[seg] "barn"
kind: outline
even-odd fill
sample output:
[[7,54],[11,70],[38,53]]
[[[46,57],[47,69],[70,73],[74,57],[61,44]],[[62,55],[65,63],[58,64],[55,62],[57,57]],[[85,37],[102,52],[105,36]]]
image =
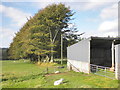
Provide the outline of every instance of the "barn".
[[105,71],[109,70],[114,72],[115,77],[118,79],[120,79],[120,55],[117,54],[120,54],[120,38],[104,37],[91,37],[83,40],[82,40],[79,42],[75,44],[68,47],[67,48],[67,67],[69,70],[73,70],[77,72],[81,72],[88,73],[88,74],[92,72],[96,72],[101,70]]

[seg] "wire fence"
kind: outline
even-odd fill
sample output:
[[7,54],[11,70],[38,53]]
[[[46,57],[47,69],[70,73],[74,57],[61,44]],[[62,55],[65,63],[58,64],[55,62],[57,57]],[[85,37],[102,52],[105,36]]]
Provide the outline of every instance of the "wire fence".
[[68,72],[68,69],[64,66],[57,66],[53,67],[46,67],[43,72],[45,74],[55,74]]
[[90,69],[92,74],[93,73],[100,76],[106,77],[111,79],[115,79],[115,71],[110,71],[110,67],[106,67],[92,64],[90,64]]

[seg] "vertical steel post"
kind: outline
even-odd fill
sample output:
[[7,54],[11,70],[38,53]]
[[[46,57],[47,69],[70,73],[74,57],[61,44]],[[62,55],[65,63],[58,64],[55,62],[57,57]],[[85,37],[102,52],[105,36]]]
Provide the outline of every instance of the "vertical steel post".
[[105,66],[105,73],[107,73],[107,70]]
[[114,69],[114,53],[115,55],[114,48],[114,40],[112,43],[112,69]]
[[96,73],[98,70],[98,66],[96,66]]

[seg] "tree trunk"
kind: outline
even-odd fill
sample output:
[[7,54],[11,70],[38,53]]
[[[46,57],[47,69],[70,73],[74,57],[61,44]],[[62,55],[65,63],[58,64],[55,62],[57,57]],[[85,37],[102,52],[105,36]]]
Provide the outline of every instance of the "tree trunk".
[[38,62],[40,62],[41,61],[40,56],[39,54],[38,56]]
[[54,62],[54,61],[53,58],[54,60],[53,55],[53,47],[51,47],[51,58],[50,62]]

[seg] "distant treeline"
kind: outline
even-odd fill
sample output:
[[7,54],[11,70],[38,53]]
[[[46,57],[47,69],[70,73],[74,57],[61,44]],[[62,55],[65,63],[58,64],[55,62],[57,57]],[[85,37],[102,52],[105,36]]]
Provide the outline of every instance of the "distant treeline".
[[7,51],[8,53],[8,48],[0,48],[0,60],[7,60],[8,58],[8,54]]

